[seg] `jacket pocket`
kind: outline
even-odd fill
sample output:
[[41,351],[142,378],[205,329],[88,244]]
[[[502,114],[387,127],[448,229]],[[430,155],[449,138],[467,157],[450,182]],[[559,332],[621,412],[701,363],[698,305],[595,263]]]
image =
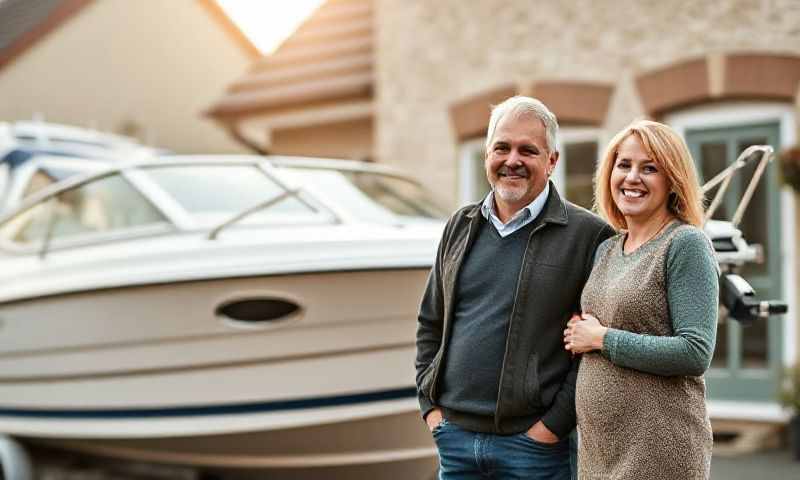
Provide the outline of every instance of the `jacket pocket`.
[[542,406],[541,395],[538,371],[538,357],[536,353],[531,353],[528,359],[525,377],[524,391],[525,393],[525,399],[528,406],[535,409],[540,409]]
[[432,381],[434,376],[433,374],[435,370],[436,358],[434,359],[423,372],[420,378],[419,385],[419,389],[420,393],[432,401],[431,392]]

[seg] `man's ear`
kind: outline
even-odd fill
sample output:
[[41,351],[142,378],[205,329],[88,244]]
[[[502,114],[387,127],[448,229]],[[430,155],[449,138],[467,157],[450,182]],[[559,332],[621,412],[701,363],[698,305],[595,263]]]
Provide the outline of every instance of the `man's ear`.
[[560,157],[560,152],[558,151],[554,151],[551,155],[548,161],[550,165],[551,169],[555,167]]

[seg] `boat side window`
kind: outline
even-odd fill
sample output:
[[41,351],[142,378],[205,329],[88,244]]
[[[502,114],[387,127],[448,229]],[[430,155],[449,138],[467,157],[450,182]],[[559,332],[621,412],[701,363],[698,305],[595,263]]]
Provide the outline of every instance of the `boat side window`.
[[48,171],[38,168],[33,174],[25,187],[24,192],[21,198],[26,198],[32,194],[52,184],[56,183],[57,179],[52,176]]
[[0,227],[0,238],[19,244],[28,244],[41,242],[48,235],[53,241],[60,238],[99,233],[108,233],[135,227],[166,222],[166,218],[143,196],[126,181],[118,175],[110,175],[56,194],[17,215]]
[[396,177],[359,172],[348,172],[347,176],[359,190],[376,202],[393,213],[402,217],[414,217],[434,219],[442,219],[447,217],[447,211],[438,205],[428,192],[413,182]]

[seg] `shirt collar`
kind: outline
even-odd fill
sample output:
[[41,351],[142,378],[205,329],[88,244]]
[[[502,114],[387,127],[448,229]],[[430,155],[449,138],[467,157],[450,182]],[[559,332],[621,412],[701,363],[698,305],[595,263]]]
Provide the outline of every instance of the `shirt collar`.
[[[509,220],[508,224],[524,215],[531,219],[535,218],[540,214],[543,209],[549,194],[550,186],[548,181],[544,189],[534,200],[519,211]],[[484,199],[481,206],[481,212],[485,219],[490,219],[493,217],[499,221],[495,211],[495,205],[493,196],[494,192],[490,191]]]

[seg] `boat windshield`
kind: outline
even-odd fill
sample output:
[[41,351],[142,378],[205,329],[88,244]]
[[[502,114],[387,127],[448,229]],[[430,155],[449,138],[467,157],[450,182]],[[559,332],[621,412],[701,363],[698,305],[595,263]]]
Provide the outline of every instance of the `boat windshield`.
[[[211,228],[252,207],[284,193],[285,189],[267,176],[265,172],[255,165],[242,165],[218,164],[202,165],[179,165],[151,166],[146,168],[149,178],[177,202],[184,210],[190,214],[198,225],[204,228]],[[238,224],[288,224],[330,222],[334,221],[331,215],[312,208],[306,203],[293,196],[287,196],[279,202],[273,204],[242,219]]]
[[391,222],[396,223],[439,222],[447,217],[447,213],[422,186],[410,180],[397,176],[373,172],[303,167],[284,167],[277,168],[282,178],[293,187],[301,187],[312,192],[326,203],[361,221]]

